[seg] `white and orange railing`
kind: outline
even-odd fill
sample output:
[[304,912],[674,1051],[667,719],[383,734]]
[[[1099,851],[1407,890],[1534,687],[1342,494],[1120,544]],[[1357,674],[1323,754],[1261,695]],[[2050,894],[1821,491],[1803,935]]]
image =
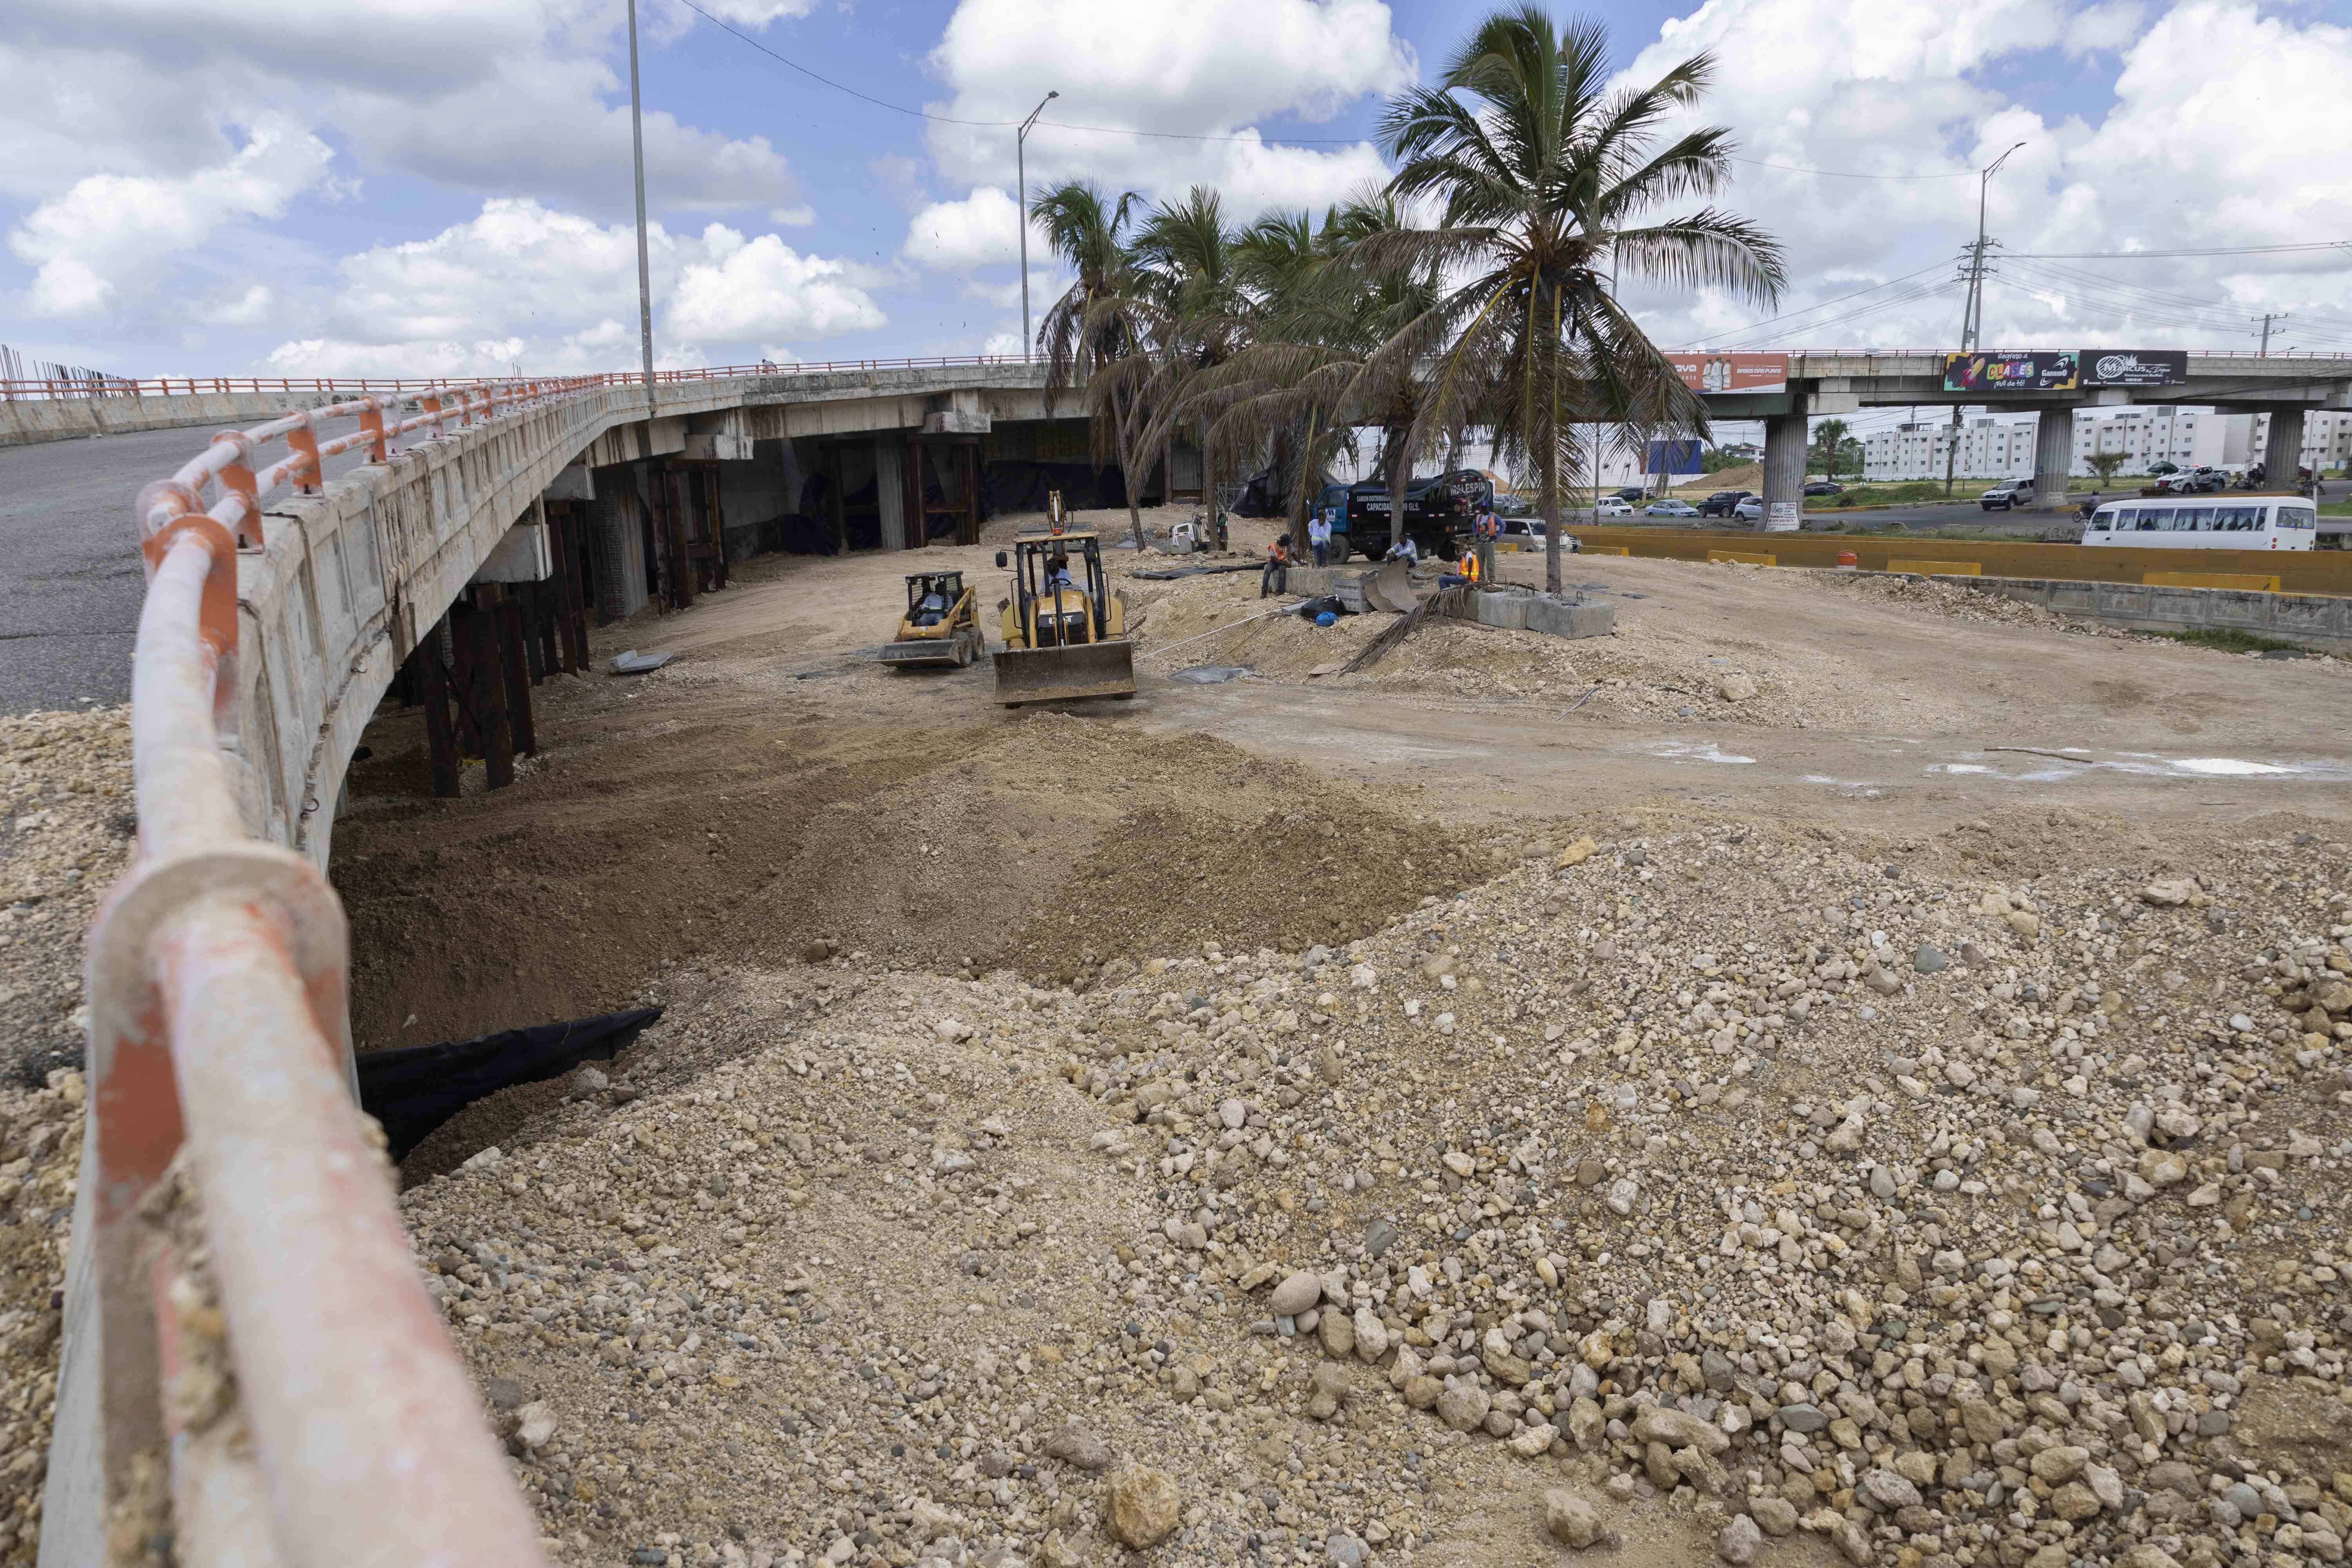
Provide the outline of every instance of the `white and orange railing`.
[[[278,487],[317,488],[322,458],[362,448],[382,463],[400,435],[446,432],[602,385],[594,380],[431,387],[404,419],[375,395],[219,435],[201,456],[141,493],[136,510],[149,584],[135,643],[131,718],[139,841],[133,866],[103,903],[89,943],[90,1167],[79,1263],[95,1297],[98,1441],[110,1537],[167,1466],[175,1561],[293,1565],[399,1563],[511,1568],[542,1562],[537,1532],[415,1266],[373,1126],[354,1103],[346,1007],[347,932],[340,902],[310,858],[247,831],[236,758],[237,557],[261,547],[260,510]],[[198,1350],[225,1329],[243,1440],[226,1440],[214,1408],[185,1394]],[[175,1160],[194,1183],[207,1293],[187,1284],[194,1260],[159,1218]],[[320,421],[356,418],[351,433],[320,440]]]
[[[448,386],[447,381],[392,378],[285,378],[204,376],[163,376],[136,379],[110,377],[101,381],[64,377],[0,379],[0,401],[152,397],[243,395],[298,396],[414,396]],[[653,378],[658,384],[758,376],[823,374],[895,370],[1003,366],[1024,363],[1020,355],[979,355],[860,359],[814,363],[761,363],[656,371]],[[564,384],[625,386],[644,384],[642,373],[623,371],[562,378],[541,378],[540,384],[561,380]]]

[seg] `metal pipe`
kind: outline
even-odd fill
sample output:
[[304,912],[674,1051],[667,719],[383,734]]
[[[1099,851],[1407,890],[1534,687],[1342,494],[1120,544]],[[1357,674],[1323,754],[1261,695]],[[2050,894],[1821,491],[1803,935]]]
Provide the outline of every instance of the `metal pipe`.
[[543,1563],[535,1519],[520,1499],[435,1305],[423,1290],[382,1155],[363,1142],[336,1047],[321,1030],[272,906],[250,893],[226,893],[191,904],[158,931],[155,943],[174,1068],[246,1420],[268,1485],[277,1543],[288,1562],[367,1567]]
[[202,596],[215,563],[213,546],[203,534],[191,531],[174,540],[148,585],[133,648],[131,724],[134,757],[134,788],[142,857],[173,858],[245,837],[228,760],[221,749],[213,721],[219,658],[201,631]]

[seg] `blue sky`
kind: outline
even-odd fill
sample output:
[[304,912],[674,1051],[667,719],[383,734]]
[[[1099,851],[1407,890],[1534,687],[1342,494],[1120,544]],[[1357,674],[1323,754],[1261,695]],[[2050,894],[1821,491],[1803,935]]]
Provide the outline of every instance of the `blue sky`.
[[[131,374],[458,374],[629,368],[636,358],[625,37],[617,0],[352,0],[331,10],[268,0],[17,0],[0,55],[0,339],[25,353]],[[1664,345],[1945,347],[1958,331],[1951,259],[1974,226],[1975,165],[2014,141],[2027,143],[1995,181],[1992,229],[2011,254],[1988,294],[1988,339],[2026,345],[2235,346],[2263,310],[2286,310],[2296,346],[2352,345],[2347,250],[2116,261],[2053,256],[2352,240],[2352,172],[2316,144],[2298,107],[2339,102],[2352,66],[2344,5],[2214,0],[1720,0],[1695,6],[1631,0],[1603,8],[1629,77],[1646,77],[1703,47],[1720,58],[1719,87],[1700,117],[1738,130],[1748,162],[1724,201],[1784,237],[1793,280],[1776,323],[1748,302],[1628,286],[1654,335]],[[897,114],[801,76],[674,0],[645,0],[641,18],[660,361],[678,364],[1009,351],[1019,340],[1011,132]],[[1158,197],[1211,183],[1239,219],[1273,205],[1319,205],[1384,172],[1369,137],[1387,93],[1433,74],[1483,8],[1424,0],[1195,0],[1182,8],[1073,0],[697,0],[761,47],[877,99],[964,121],[1014,120],[1052,88],[1051,122],[1031,139],[1030,181],[1080,174]],[[1057,284],[1050,259],[1032,248],[1037,312]],[[1794,170],[1934,177],[1863,181]]]

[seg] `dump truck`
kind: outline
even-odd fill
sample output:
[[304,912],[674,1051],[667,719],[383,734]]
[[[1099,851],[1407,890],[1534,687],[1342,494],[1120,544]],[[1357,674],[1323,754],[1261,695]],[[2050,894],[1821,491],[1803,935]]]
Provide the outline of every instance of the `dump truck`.
[[1057,494],[1049,507],[1054,524],[1018,535],[1010,552],[997,552],[996,565],[1013,571],[1012,592],[1000,604],[1003,647],[994,657],[997,700],[1006,708],[1032,702],[1093,697],[1131,698],[1136,690],[1125,595],[1107,591],[1098,536],[1094,530],[1063,526]]
[[907,603],[892,642],[880,649],[880,662],[898,668],[969,666],[983,651],[984,642],[977,618],[977,588],[964,584],[961,571],[918,573],[905,577]]

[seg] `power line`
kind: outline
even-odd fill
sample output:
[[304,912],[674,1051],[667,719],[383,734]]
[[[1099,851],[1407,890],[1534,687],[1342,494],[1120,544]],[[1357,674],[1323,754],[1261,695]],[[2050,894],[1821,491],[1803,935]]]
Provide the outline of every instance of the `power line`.
[[[1017,121],[974,120],[941,115],[885,100],[824,76],[787,58],[714,16],[691,0],[678,2],[729,35],[804,77],[879,108],[928,121],[978,128],[1013,128]],[[1295,145],[1356,145],[1370,140],[1365,136],[1318,138],[1256,134],[1187,133],[1076,124],[1040,120],[1037,127],[1078,132],[1209,142],[1278,142]],[[1924,181],[1961,177],[1974,171],[1914,174],[1892,174],[1824,170],[1789,165],[1726,154],[1729,161],[1773,170],[1826,177],[1885,181]]]
[[2352,239],[2285,245],[2232,247],[2218,247],[2140,251],[2074,253],[2010,253],[2014,258],[2044,260],[2100,259],[2145,259],[2221,256],[2298,253],[2341,249],[2352,255]]
[[[1839,303],[1900,284],[1936,269],[1941,262],[1827,300],[1818,305],[1762,319],[1731,330],[1730,336],[1742,336],[1759,328],[1777,322],[1788,321],[1822,310]],[[1678,344],[1678,353],[1699,349],[1700,343]]]
[[1966,177],[1977,172],[1966,169],[1936,174],[1897,174],[1834,171],[1780,164],[1725,153],[1728,160],[1758,167],[1819,176],[1849,179],[1906,182],[1937,180]]

